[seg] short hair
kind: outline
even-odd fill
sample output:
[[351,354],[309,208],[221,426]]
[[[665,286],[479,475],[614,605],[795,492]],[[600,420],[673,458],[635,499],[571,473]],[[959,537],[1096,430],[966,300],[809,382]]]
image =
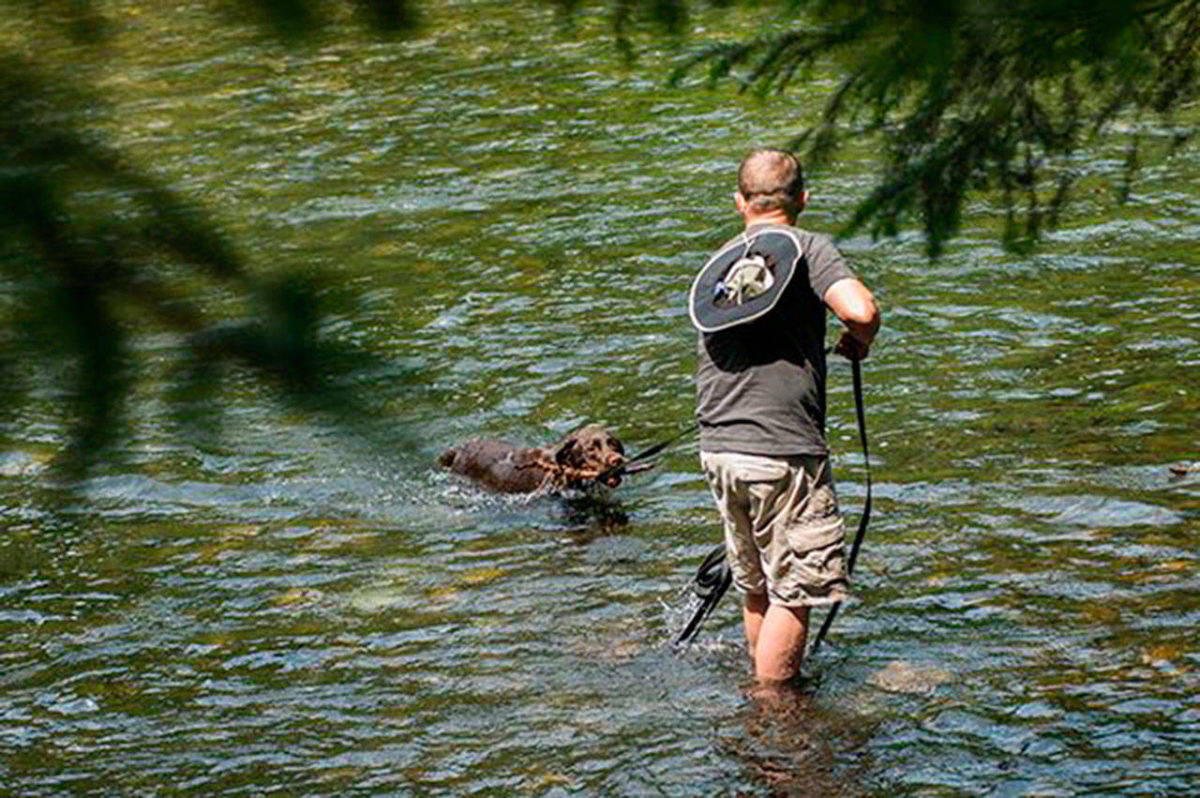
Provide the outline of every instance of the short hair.
[[798,158],[790,151],[774,148],[757,148],[748,152],[738,168],[738,190],[753,210],[761,212],[780,208],[791,211],[796,209],[797,202],[804,189],[802,169]]

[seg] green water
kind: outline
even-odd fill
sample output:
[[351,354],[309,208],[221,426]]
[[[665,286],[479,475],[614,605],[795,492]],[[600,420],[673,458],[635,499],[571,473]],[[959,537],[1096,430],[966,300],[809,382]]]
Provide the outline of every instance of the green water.
[[[805,706],[768,712],[744,695],[749,682],[734,601],[726,599],[697,647],[678,653],[668,643],[688,604],[680,589],[719,533],[691,443],[615,492],[626,525],[573,516],[555,504],[489,498],[432,468],[442,447],[481,434],[542,444],[588,420],[608,425],[634,450],[669,436],[691,420],[694,339],[683,306],[690,278],[710,250],[737,229],[730,199],[733,166],[750,143],[783,141],[814,115],[830,81],[817,81],[785,100],[664,87],[657,52],[629,68],[616,59],[599,20],[582,19],[573,34],[533,6],[446,2],[417,39],[381,44],[348,34],[290,52],[187,3],[127,7],[92,76],[113,104],[95,120],[134,160],[207,206],[257,270],[323,272],[332,292],[355,299],[326,332],[376,352],[394,366],[360,380],[397,442],[385,446],[281,405],[247,374],[226,374],[224,437],[202,445],[181,439],[161,390],[179,341],[152,335],[138,341],[139,383],[124,454],[71,496],[48,490],[44,461],[64,432],[53,397],[31,403],[0,436],[0,792],[19,794],[295,793],[764,794],[1186,794],[1200,790],[1199,480],[1171,477],[1168,464],[1200,458],[1200,265],[1200,165],[1194,152],[1151,166],[1124,209],[1089,195],[1036,257],[1015,257],[995,246],[992,208],[976,205],[967,232],[941,262],[927,262],[918,241],[844,240],[842,248],[881,300],[886,324],[866,369],[877,509],[849,605],[804,683]],[[867,145],[813,177],[809,228],[832,231],[871,186],[872,152]],[[864,493],[845,363],[831,365],[830,427],[840,499],[853,516]],[[1092,153],[1096,180],[1120,174],[1119,155]]]

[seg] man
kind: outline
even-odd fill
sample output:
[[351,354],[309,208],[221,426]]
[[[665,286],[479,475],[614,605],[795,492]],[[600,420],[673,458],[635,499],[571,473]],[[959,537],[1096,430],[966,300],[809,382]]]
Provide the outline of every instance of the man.
[[828,237],[803,231],[793,226],[809,199],[798,160],[788,151],[758,148],[748,154],[739,167],[735,204],[746,230],[726,248],[742,240],[748,253],[753,239],[771,231],[787,232],[799,251],[794,273],[772,308],[759,318],[700,336],[696,380],[701,462],[724,522],[727,558],[743,602],[745,632],[757,679],[767,685],[789,680],[799,672],[807,635],[810,607],[841,601],[848,593],[843,524],[836,504],[825,439],[825,308],[831,309],[846,327],[834,351],[852,359],[864,359],[880,325],[880,315],[871,292],[856,278]]

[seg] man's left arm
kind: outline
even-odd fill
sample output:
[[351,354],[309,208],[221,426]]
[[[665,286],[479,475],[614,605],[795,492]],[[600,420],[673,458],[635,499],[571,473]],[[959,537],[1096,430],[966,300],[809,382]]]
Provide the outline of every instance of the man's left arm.
[[871,292],[859,279],[846,277],[836,281],[828,288],[823,297],[825,303],[846,327],[834,348],[835,352],[852,360],[860,360],[866,357],[881,323],[881,314]]

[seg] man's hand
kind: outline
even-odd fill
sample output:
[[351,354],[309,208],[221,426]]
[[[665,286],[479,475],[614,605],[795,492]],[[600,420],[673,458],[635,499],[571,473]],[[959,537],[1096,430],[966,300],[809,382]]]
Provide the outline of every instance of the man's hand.
[[846,330],[842,334],[836,344],[833,351],[837,354],[841,355],[852,361],[864,360],[867,356],[869,351],[869,345],[854,336],[850,331]]

